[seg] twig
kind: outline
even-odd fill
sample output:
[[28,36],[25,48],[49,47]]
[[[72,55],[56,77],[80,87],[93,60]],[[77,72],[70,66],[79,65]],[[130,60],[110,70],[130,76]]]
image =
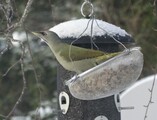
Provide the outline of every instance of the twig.
[[13,16],[14,10],[13,9],[12,0],[6,0],[6,4],[5,5],[1,4],[0,3],[0,8],[3,12],[7,23],[6,24],[7,28],[9,28],[11,24]]
[[12,66],[7,69],[7,70],[3,75],[3,77],[7,75],[9,71],[19,63],[21,59],[17,61],[12,65]]
[[[38,90],[39,91],[39,102],[41,104],[41,90],[40,87],[38,85],[39,85],[39,78],[38,78],[38,74],[37,74],[36,68],[35,68],[35,60],[34,60],[34,57],[33,58],[32,51],[31,51],[31,47],[30,48],[29,39],[28,39],[28,34],[26,30],[26,37],[27,37],[26,41],[27,40],[27,44],[28,44],[28,50],[31,58],[32,60],[32,67],[33,67],[33,71],[35,76],[35,79],[37,84]],[[38,113],[38,109],[39,107],[37,108],[36,113]],[[39,105],[40,106],[40,105]],[[36,117],[37,117],[37,116]]]
[[153,5],[155,8],[157,1],[157,0],[154,0]]
[[5,47],[5,48],[0,51],[0,56],[4,54],[8,49],[8,46]]
[[153,12],[154,16],[156,16],[157,14],[157,7],[156,9],[157,0],[154,0],[153,5],[153,9],[154,7]]
[[154,78],[151,89],[149,89],[150,95],[150,97],[147,105],[144,105],[144,106],[146,109],[145,113],[144,120],[148,119],[147,118],[148,111],[151,104],[155,102],[152,101],[154,86],[155,86],[156,75],[154,75]]
[[5,116],[1,114],[0,113],[0,117],[5,118],[7,117]]
[[[6,18],[7,22],[7,30],[4,32],[7,32],[6,39],[10,40],[11,41],[13,40],[12,35],[13,30],[18,27],[22,27],[26,19],[31,8],[31,6],[34,0],[28,0],[27,4],[25,8],[22,16],[20,20],[16,23],[10,26],[11,22],[10,20],[12,19],[8,16],[7,12],[9,11],[6,11],[10,9],[7,8],[6,10],[2,5],[1,7]],[[6,75],[16,64],[20,62],[22,74],[23,86],[21,93],[18,99],[12,109],[6,117],[2,115],[0,116],[4,117],[5,120],[9,119],[14,112],[17,107],[22,100],[24,94],[26,89],[26,81],[24,69],[24,61],[25,49],[24,44],[23,46],[22,42],[18,41],[19,42],[21,46],[22,52],[20,60],[18,60],[15,64],[10,67],[4,75]],[[12,8],[11,1],[9,0],[9,3],[8,4],[11,5],[10,8],[11,6]],[[3,53],[4,49],[3,51],[0,53]]]
[[153,30],[157,32],[157,29],[153,28]]
[[9,27],[12,21],[14,9],[13,11],[12,2],[11,0],[6,0],[7,2],[7,10],[6,8],[7,12],[6,10],[7,14],[7,23],[8,27]]
[[31,7],[34,0],[28,0],[27,4],[24,11],[22,16],[19,22],[16,23],[11,26],[6,30],[9,31],[12,29],[14,29],[18,27],[21,27],[24,23],[27,17],[29,12],[30,12]]
[[26,81],[24,69],[24,63],[23,58],[24,60],[25,49],[23,45],[21,45],[22,53],[20,60],[21,66],[22,75],[23,83],[23,87],[20,95],[14,106],[10,112],[5,119],[6,119],[6,120],[10,118],[10,117],[14,112],[17,107],[22,100],[23,96],[25,92],[26,86]]
[[24,11],[22,16],[18,24],[19,24],[20,27],[24,22],[26,20],[26,16],[27,17],[30,10],[33,2],[35,0],[28,0],[27,4]]
[[[2,75],[3,77],[7,75],[9,71],[19,63],[21,58],[19,60],[14,63],[11,67],[9,67],[7,71]],[[23,46],[22,42],[18,40],[13,39],[12,37],[6,36],[6,38],[7,38],[14,42],[18,42],[21,46]],[[3,52],[2,50],[0,55],[2,55],[6,50],[7,52],[8,48],[7,46],[4,50],[3,48]],[[22,56],[21,55],[21,57],[22,57]]]

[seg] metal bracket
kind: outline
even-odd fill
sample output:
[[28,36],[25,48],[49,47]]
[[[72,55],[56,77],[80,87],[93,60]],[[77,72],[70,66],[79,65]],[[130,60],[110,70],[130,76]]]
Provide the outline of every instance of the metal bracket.
[[121,110],[130,110],[134,109],[134,106],[122,107],[121,106],[120,102],[120,98],[119,94],[115,94],[117,95],[114,95],[115,101],[116,106],[118,111],[121,112]]
[[103,115],[101,115],[97,117],[93,120],[108,120],[108,118]]
[[59,95],[59,102],[60,108],[63,114],[66,114],[69,108],[70,101],[69,96],[66,92],[62,91]]

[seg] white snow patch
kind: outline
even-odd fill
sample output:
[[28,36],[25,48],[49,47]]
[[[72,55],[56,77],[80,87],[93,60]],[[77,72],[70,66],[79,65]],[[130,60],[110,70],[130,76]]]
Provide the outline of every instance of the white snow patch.
[[12,120],[31,120],[31,117],[29,116],[24,117],[26,116],[15,116],[10,119]]
[[[12,36],[13,36],[13,38],[15,41],[11,41],[14,46],[19,47],[20,43],[18,41],[21,41],[22,42],[25,41],[27,39],[27,36],[26,33],[23,31],[22,32],[17,31],[13,32]],[[28,39],[31,39],[31,37],[30,36],[28,36]],[[17,41],[16,41],[17,40]]]
[[37,114],[37,112],[39,114],[41,118],[43,118],[47,116],[48,116],[53,113],[54,109],[49,106],[44,106],[46,107],[40,107],[38,110],[38,112],[35,110],[30,112],[29,115],[32,116]]
[[109,23],[105,22],[101,20],[96,19],[92,20],[86,19],[80,19],[76,20],[73,20],[64,22],[57,25],[50,29],[50,31],[52,31],[58,34],[60,38],[69,38],[67,37],[74,38],[78,38],[82,33],[82,36],[91,36],[91,31],[92,21],[93,23],[93,36],[98,36],[107,35],[105,34],[112,36],[114,36],[118,34],[118,35],[122,36],[126,36],[126,35],[130,36],[125,30],[121,29],[121,28]]

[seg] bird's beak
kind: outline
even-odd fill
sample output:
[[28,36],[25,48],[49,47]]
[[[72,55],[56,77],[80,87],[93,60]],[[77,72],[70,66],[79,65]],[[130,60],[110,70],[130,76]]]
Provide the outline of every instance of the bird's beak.
[[38,32],[32,32],[32,34],[36,35],[34,36],[40,37],[40,33]]
[[44,39],[40,32],[32,32],[32,34],[33,34],[37,37],[41,39],[41,43],[45,43],[47,41],[45,40]]
[[37,37],[43,39],[44,39],[42,34],[39,32],[32,32],[32,34],[33,34]]

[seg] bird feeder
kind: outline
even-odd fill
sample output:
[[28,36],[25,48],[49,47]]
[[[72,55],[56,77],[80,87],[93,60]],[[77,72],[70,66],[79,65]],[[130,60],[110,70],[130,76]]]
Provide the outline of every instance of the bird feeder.
[[75,76],[68,81],[67,84],[72,95],[75,97],[79,99],[86,100],[92,100],[110,96],[115,94],[119,94],[119,93],[127,88],[131,85],[136,82],[136,81],[140,75],[143,67],[143,54],[138,50],[140,49],[135,47],[127,51],[125,51],[119,55],[101,64],[82,73],[76,76]]
[[[65,106],[68,106],[64,112],[58,114],[58,120],[95,120],[99,118],[105,118],[105,120],[120,120],[120,114],[118,110],[119,106],[116,105],[117,102],[114,95],[120,92],[125,89],[136,81],[140,74],[143,66],[143,56],[141,52],[140,52],[138,48],[129,50],[129,52],[126,52],[121,49],[128,45],[134,42],[130,34],[129,34],[124,30],[112,24],[96,19],[76,19],[78,20],[73,20],[61,23],[57,25],[50,29],[50,31],[56,32],[63,42],[81,47],[90,49],[94,49],[104,51],[108,53],[123,51],[120,55],[113,58],[105,62],[74,77],[75,73],[65,70],[60,64],[58,67],[57,89],[60,103],[59,107],[61,108]],[[67,96],[64,96],[63,92],[65,92]]]
[[[103,45],[110,46],[109,43],[113,45],[114,46],[120,46],[124,47],[124,50],[120,55],[113,58],[95,67],[90,69],[79,75],[75,76],[67,82],[67,84],[72,95],[77,98],[83,100],[91,100],[98,99],[120,93],[120,92],[124,90],[129,86],[133,84],[138,78],[142,70],[143,66],[143,56],[139,49],[135,48],[133,49],[127,50],[123,44],[125,42],[130,42],[131,38],[131,36],[123,30],[120,28],[111,24],[96,19],[92,21],[91,22],[92,25],[87,25],[91,23],[89,19],[81,19],[79,20],[75,20],[66,22],[59,25],[53,28],[52,30],[58,34],[64,41],[69,42],[74,44],[78,44],[80,40],[80,44],[91,44],[88,46],[91,50],[95,45],[98,49],[101,48],[97,46],[98,43]],[[66,30],[62,29],[60,28],[66,28]],[[74,54],[78,54],[80,53],[76,53]],[[69,52],[70,54],[70,51],[66,51]],[[93,44],[93,46],[90,45]],[[90,27],[92,26],[93,28]],[[99,41],[101,40],[102,42]]]

